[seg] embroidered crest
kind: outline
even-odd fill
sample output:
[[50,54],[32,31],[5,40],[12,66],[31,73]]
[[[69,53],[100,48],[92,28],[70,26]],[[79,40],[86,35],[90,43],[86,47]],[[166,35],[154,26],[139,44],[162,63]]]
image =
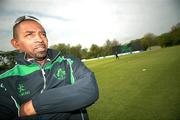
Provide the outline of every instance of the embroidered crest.
[[65,69],[64,71],[61,67],[60,69],[58,69],[55,75],[58,80],[61,80],[66,78],[66,74]]
[[17,87],[18,91],[18,92],[20,96],[24,96],[30,94],[30,91],[25,89],[25,86],[22,84],[18,84],[18,89]]

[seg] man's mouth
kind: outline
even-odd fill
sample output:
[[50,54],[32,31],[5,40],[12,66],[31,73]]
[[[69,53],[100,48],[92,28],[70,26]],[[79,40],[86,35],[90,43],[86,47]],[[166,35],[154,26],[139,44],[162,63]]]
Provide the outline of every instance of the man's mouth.
[[35,50],[38,51],[42,51],[46,50],[46,46],[43,44],[38,44],[40,45],[36,45]]

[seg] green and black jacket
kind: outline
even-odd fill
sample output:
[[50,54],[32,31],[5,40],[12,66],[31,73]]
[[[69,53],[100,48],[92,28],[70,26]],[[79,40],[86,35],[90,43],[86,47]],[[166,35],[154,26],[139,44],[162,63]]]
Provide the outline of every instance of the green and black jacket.
[[[18,53],[16,60],[17,62],[13,68],[7,71],[0,75],[0,119],[34,119],[34,120],[38,119],[47,120],[45,119],[71,120],[75,119],[82,120],[88,119],[87,113],[85,108],[95,102],[98,98],[98,89],[96,81],[93,73],[78,59],[71,57],[61,57],[60,54],[56,51],[48,49],[48,57],[44,66],[40,66],[35,60],[27,60],[25,53]],[[20,105],[32,99],[34,107],[38,115],[34,116],[27,117],[21,118],[18,117],[18,112]]]

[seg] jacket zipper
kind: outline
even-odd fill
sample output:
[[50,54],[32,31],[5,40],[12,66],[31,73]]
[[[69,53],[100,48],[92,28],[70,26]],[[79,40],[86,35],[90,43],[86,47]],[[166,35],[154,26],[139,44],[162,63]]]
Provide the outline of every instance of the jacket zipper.
[[[44,89],[45,91],[46,85],[46,81],[45,72],[43,68],[43,67],[38,64],[40,67],[43,78],[43,84],[44,82],[43,88],[40,93],[43,93]],[[29,61],[27,61],[31,63],[33,62]],[[24,59],[25,59],[25,58],[24,57]]]
[[43,78],[44,83],[43,88],[41,91],[42,94],[44,90],[45,90],[46,86],[46,81],[45,72],[43,68],[41,68],[41,70]]
[[85,120],[84,117],[84,116],[81,109],[80,108],[81,119],[84,120]]

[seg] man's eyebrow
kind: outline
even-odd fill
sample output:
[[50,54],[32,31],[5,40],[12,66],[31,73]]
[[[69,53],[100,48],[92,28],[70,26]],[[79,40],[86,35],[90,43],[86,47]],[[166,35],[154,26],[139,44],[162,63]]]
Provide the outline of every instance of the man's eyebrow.
[[46,32],[47,31],[43,30],[39,32],[46,33]]
[[31,30],[27,30],[29,31],[25,31],[25,33],[35,33],[37,31]]
[[[25,33],[35,33],[37,31],[33,30],[29,30],[25,31]],[[47,32],[44,30],[38,32],[45,33]]]

